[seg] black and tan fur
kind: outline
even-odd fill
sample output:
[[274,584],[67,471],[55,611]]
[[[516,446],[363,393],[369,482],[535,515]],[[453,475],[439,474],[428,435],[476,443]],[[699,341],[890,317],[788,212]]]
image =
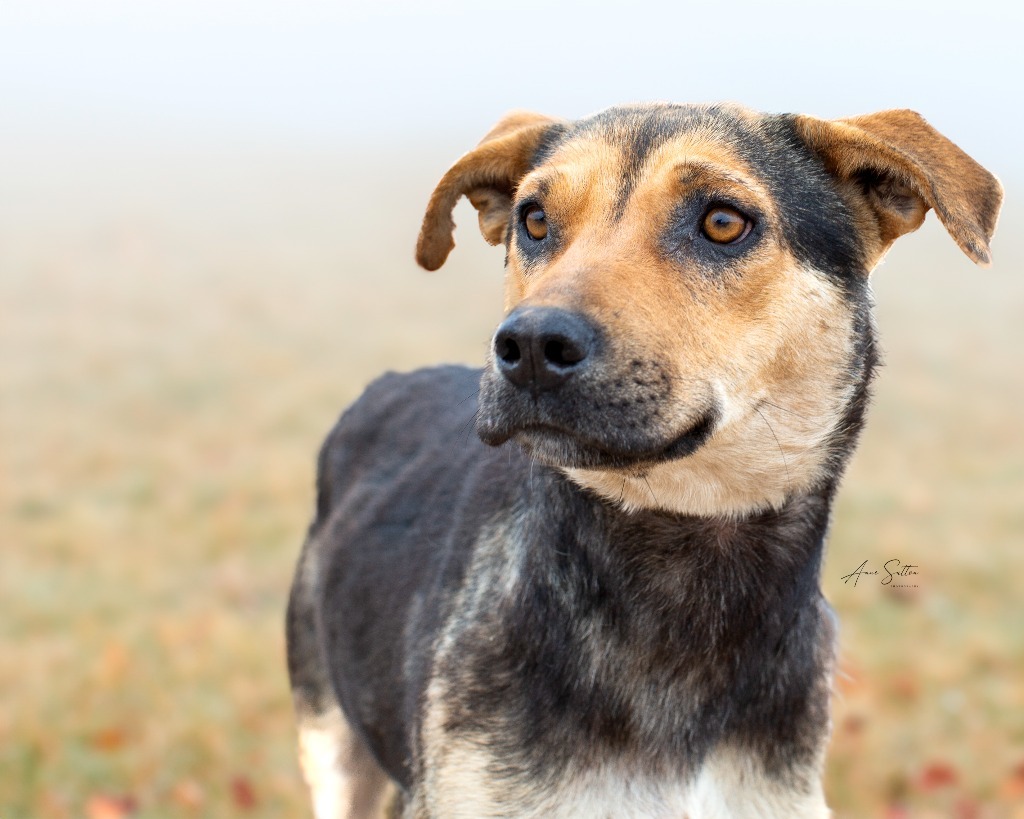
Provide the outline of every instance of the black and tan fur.
[[[656,105],[615,108],[575,123],[529,114],[509,115],[444,176],[429,202],[416,254],[433,271],[453,248],[451,209],[465,195],[477,209],[484,238],[507,246],[506,316],[483,371],[448,366],[381,378],[341,417],[320,454],[316,515],[300,560],[288,611],[289,664],[300,726],[302,761],[319,817],[464,817],[709,818],[827,816],[820,780],[827,735],[835,629],[818,586],[831,501],[863,420],[876,355],[867,277],[897,237],[918,227],[932,208],[966,254],[986,265],[1002,192],[994,178],[912,111],[891,111],[839,121],[756,113],[739,107]],[[731,244],[715,243],[701,226],[710,209],[725,206],[746,217],[746,235]],[[547,235],[533,239],[524,220],[541,208]]]

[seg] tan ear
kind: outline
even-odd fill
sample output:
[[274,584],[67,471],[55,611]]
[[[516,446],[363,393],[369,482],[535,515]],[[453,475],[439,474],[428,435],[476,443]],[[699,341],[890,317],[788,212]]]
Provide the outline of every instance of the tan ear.
[[435,270],[442,266],[454,245],[452,212],[458,200],[465,194],[478,212],[481,232],[491,245],[504,242],[513,195],[519,181],[529,169],[530,163],[542,140],[560,121],[542,115],[525,112],[513,112],[502,119],[473,150],[461,157],[439,182],[429,201],[417,243],[416,258],[419,264],[428,270]]
[[1002,188],[997,179],[931,126],[918,114],[909,110],[891,110],[853,118],[827,121],[805,116],[795,116],[794,122],[798,132],[809,146],[824,159],[830,171],[844,181],[857,185],[876,216],[883,253],[896,238],[919,227],[929,208],[934,208],[943,225],[965,253],[978,264],[987,266],[991,260],[989,243],[994,232],[1002,199]]

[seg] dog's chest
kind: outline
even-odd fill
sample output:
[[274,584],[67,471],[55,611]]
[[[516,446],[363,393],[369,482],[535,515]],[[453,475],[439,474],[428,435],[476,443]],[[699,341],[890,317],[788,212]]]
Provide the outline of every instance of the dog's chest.
[[[687,604],[707,597],[708,573],[691,589],[679,570],[671,595],[651,580],[646,601],[629,587],[638,572],[602,564],[602,554],[586,547],[603,537],[594,525],[556,553],[525,525],[491,529],[478,539],[464,583],[454,596],[448,619],[435,644],[434,675],[426,687],[416,745],[411,818],[555,817],[589,819],[724,819],[728,817],[811,817],[827,815],[818,783],[820,754],[790,753],[785,776],[767,774],[764,761],[769,754],[757,732],[757,713],[736,715],[735,688],[759,692],[747,699],[769,706],[772,692],[762,692],[736,671],[738,656],[754,669],[762,668],[759,646],[768,645],[779,665],[778,634],[753,642],[715,607],[710,622],[700,619],[709,607]],[[794,732],[825,737],[827,723],[800,710],[792,715]],[[795,641],[809,652],[819,641],[816,617],[806,616],[811,632]],[[656,598],[677,606],[670,617],[658,617],[649,601]],[[606,563],[625,551],[635,555],[643,543],[605,551]],[[751,592],[740,587],[731,597],[752,601]],[[744,721],[726,733],[728,717]],[[537,565],[546,553],[550,564]]]

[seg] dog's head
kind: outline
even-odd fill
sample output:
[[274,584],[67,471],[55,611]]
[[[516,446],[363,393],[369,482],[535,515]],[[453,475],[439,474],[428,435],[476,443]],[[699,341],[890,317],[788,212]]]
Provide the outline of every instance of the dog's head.
[[484,442],[497,445],[513,438],[538,460],[564,470],[573,480],[626,507],[655,507],[686,514],[737,515],[782,504],[788,496],[835,481],[860,427],[874,356],[868,276],[897,237],[918,227],[931,207],[966,254],[985,265],[1002,195],[998,181],[912,111],[892,111],[833,122],[795,115],[763,115],[733,106],[678,106],[665,104],[615,108],[575,123],[520,112],[505,118],[443,177],[430,201],[417,247],[417,260],[430,271],[441,266],[454,245],[451,210],[463,194],[476,206],[484,238],[507,246],[506,318],[497,330],[481,386],[478,431]]

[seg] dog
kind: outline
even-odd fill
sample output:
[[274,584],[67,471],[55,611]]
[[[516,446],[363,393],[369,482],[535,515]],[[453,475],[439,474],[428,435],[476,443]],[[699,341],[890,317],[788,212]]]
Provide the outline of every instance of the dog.
[[318,819],[540,817],[701,819],[829,816],[820,779],[830,730],[829,702],[837,630],[818,582],[831,503],[861,428],[877,357],[868,277],[896,238],[919,227],[930,208],[969,258],[986,266],[1003,193],[999,181],[914,112],[899,109],[841,120],[757,113],[738,106],[653,104],[617,107],[575,122],[520,112],[508,115],[444,175],[430,199],[415,253],[424,269],[439,269],[454,246],[452,210],[463,195],[474,205],[485,240],[506,246],[505,310],[483,370],[450,366],[382,376],[341,416],[319,454],[316,512],[298,564],[287,613],[288,661],[300,736],[300,760]]

